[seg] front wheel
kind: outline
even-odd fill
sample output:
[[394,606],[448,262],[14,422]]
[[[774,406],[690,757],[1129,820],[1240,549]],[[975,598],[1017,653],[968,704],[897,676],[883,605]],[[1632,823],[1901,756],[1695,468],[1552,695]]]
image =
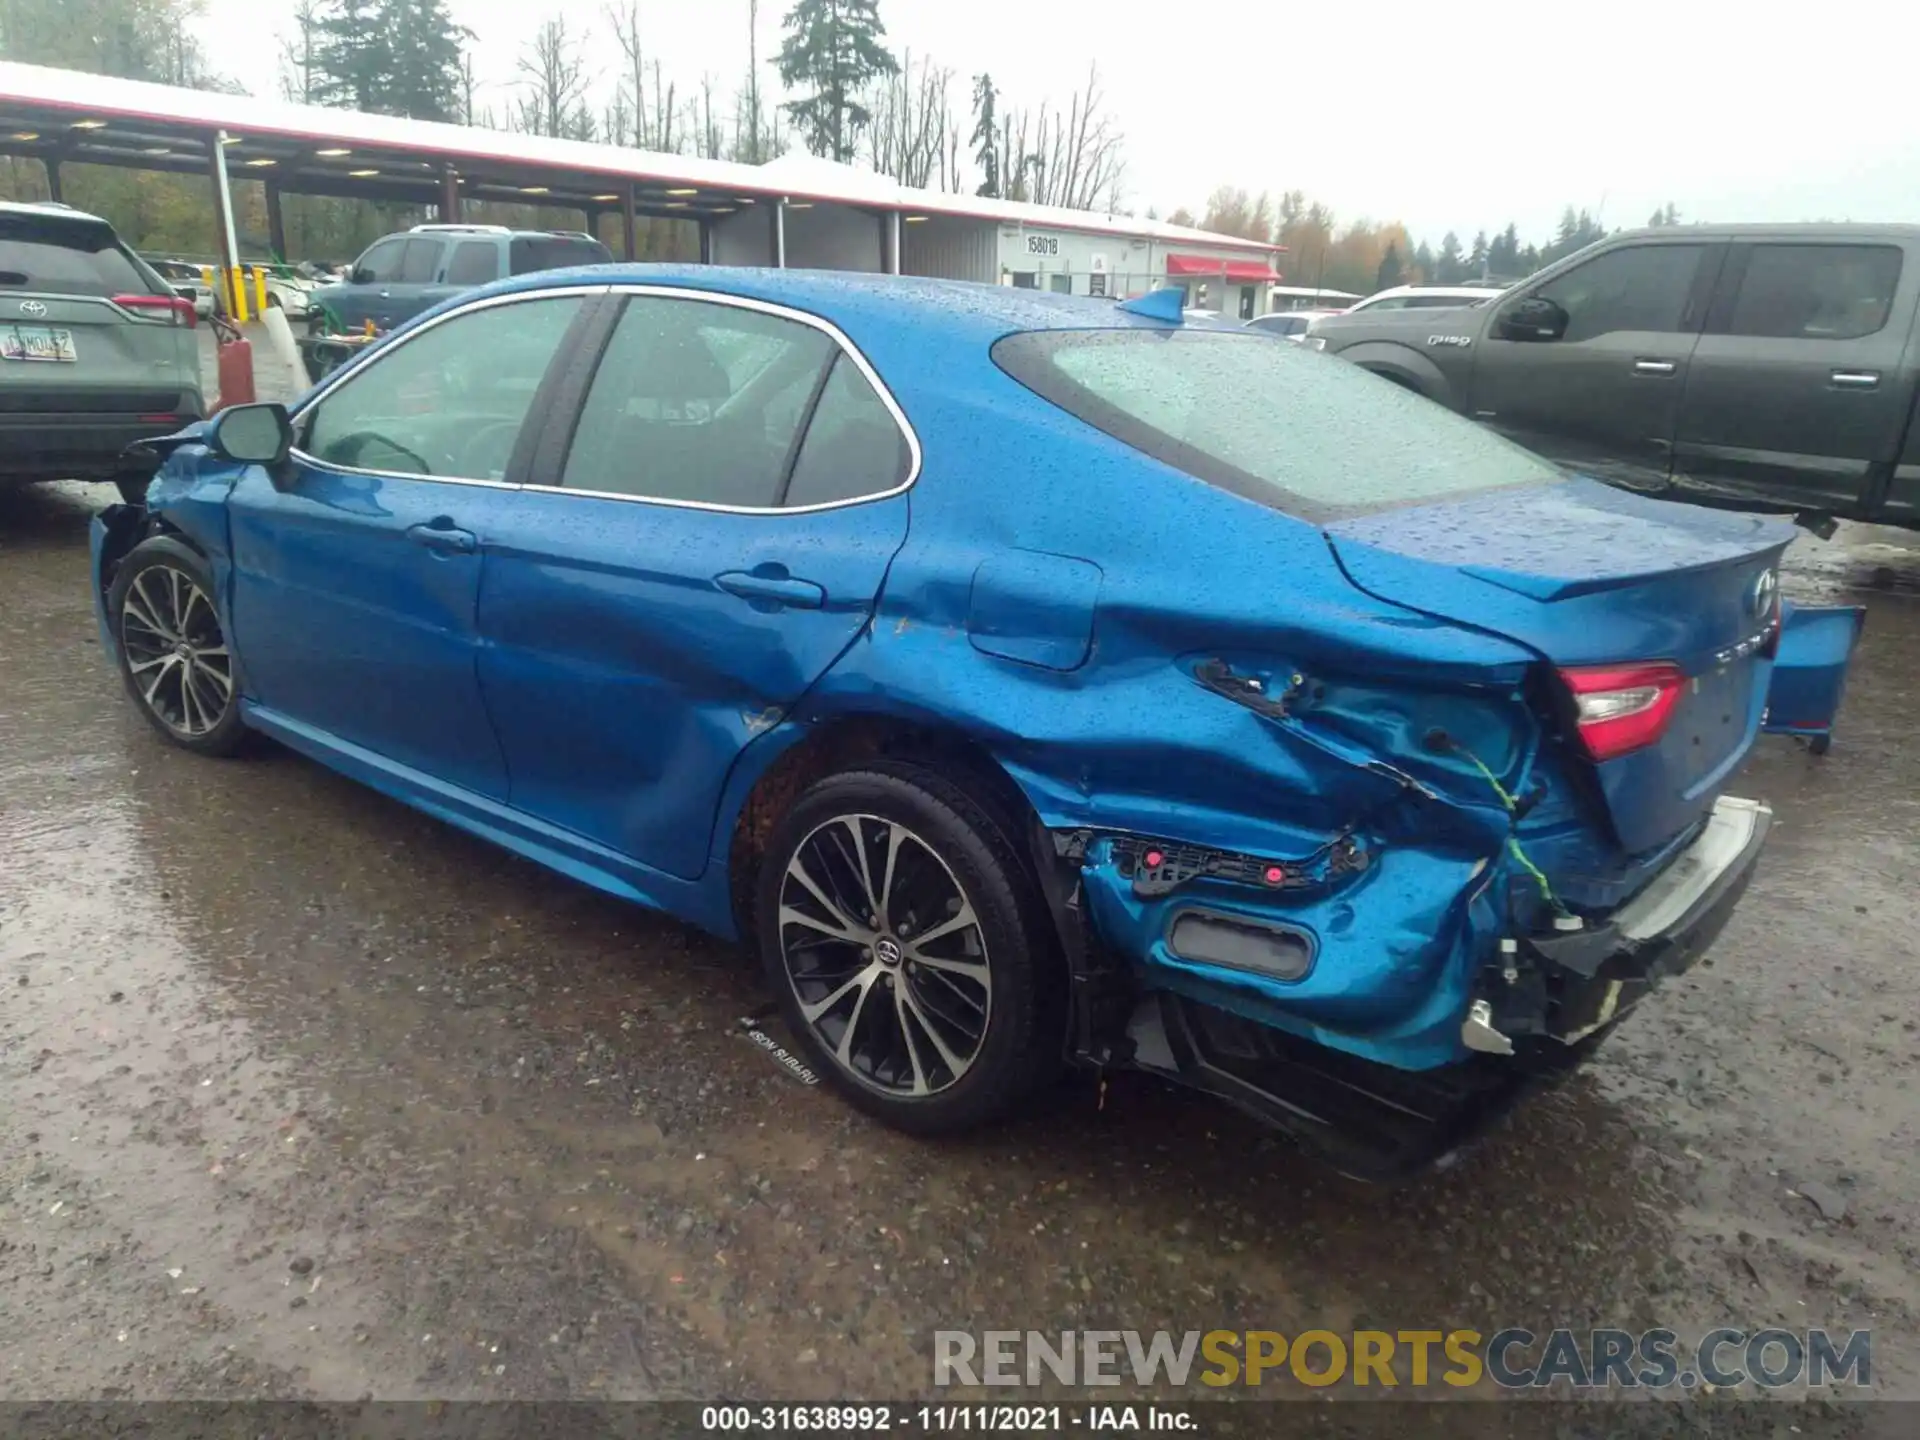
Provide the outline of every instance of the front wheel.
[[222,756],[234,753],[246,740],[231,652],[213,598],[215,587],[205,560],[187,545],[169,536],[155,536],[135,547],[121,564],[108,596],[107,609],[117,642],[119,668],[128,693],[149,723],[172,743],[200,754]]
[[898,1128],[920,1134],[950,1133],[1000,1119],[1036,1088],[1060,1058],[1059,970],[1048,927],[1017,853],[999,825],[959,787],[917,766],[879,765],[830,777],[812,787],[775,830],[758,879],[757,918],[762,957],[789,1026],[820,1068],[857,1107]]

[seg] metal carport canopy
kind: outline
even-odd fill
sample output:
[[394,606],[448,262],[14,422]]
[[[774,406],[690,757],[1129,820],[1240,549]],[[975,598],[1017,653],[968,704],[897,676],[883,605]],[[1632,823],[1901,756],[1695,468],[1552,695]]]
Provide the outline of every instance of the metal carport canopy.
[[0,62],[0,153],[62,162],[208,174],[213,136],[224,132],[226,168],[232,177],[265,180],[282,192],[437,204],[458,197],[578,208],[590,214],[611,210],[701,220],[784,199],[837,204],[877,214],[941,215],[1272,254],[1276,246],[1162,222],[903,187],[882,176],[797,155],[761,166],[403,118]]

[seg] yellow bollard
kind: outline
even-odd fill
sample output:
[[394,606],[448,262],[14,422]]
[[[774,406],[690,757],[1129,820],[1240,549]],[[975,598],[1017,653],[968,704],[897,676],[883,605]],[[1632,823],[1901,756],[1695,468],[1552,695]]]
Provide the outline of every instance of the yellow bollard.
[[253,271],[255,286],[254,298],[257,302],[255,312],[257,316],[263,317],[268,306],[268,294],[264,268],[256,266]]
[[243,324],[249,319],[244,268],[235,266],[231,271],[229,276],[228,293],[231,300],[230,317],[234,322]]

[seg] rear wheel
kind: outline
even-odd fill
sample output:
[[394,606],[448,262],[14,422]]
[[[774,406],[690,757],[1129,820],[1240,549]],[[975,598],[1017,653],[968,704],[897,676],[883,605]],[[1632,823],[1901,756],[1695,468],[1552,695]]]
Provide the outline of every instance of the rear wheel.
[[925,1135],[961,1130],[999,1119],[1032,1092],[1059,1060],[1058,977],[1049,932],[1017,853],[997,823],[960,788],[917,766],[878,765],[824,779],[807,792],[774,832],[758,881],[758,932],[765,965],[790,1028],[836,1087],[861,1109],[898,1128]]
[[231,652],[213,598],[215,587],[204,559],[187,545],[169,536],[157,536],[137,545],[122,563],[109,593],[107,607],[119,651],[119,668],[129,694],[148,722],[172,743],[201,754],[222,756],[234,753],[246,740]]

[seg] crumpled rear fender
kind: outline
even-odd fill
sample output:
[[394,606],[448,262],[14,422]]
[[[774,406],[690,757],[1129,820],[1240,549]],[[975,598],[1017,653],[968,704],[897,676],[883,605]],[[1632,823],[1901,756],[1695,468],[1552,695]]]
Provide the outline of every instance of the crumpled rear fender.
[[[1521,694],[1531,657],[1504,642],[1451,628],[1351,615],[1326,625],[1302,599],[1289,622],[1260,635],[1221,625],[1222,646],[1194,649],[1195,619],[1104,608],[1088,662],[1068,671],[983,653],[964,627],[885,618],[814,687],[792,719],[807,727],[875,713],[934,730],[960,730],[1015,780],[1041,823],[1080,856],[1088,920],[1105,949],[1128,963],[1145,986],[1171,988],[1400,1068],[1427,1068],[1458,1058],[1460,1020],[1475,969],[1498,931],[1511,819],[1485,768],[1512,792],[1524,787],[1540,735]],[[1364,867],[1285,894],[1203,879],[1164,898],[1141,898],[1115,861],[1114,842],[1127,836],[1270,859],[1289,867],[1348,843],[1364,856]],[[1286,923],[1310,938],[1315,961],[1305,978],[1281,980],[1180,960],[1165,943],[1170,920],[1183,906],[1200,905]],[[1240,681],[1257,677],[1270,705],[1246,704],[1200,678],[1209,663]]]

